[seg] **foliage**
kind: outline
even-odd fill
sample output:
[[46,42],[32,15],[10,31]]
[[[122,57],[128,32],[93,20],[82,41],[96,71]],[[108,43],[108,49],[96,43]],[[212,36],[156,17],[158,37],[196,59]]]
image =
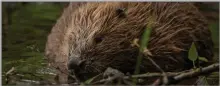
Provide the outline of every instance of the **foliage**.
[[194,45],[194,41],[191,45],[191,47],[189,51],[189,56],[188,56],[190,60],[194,62],[195,61],[197,60],[198,56],[198,55],[195,44]]
[[[144,31],[143,35],[141,39],[139,51],[139,54],[137,58],[136,66],[134,74],[139,74],[140,69],[139,65],[140,67],[141,63],[143,57],[142,57],[144,49],[147,48],[148,44],[149,39],[150,41],[150,36],[152,28],[149,26],[148,25]],[[134,83],[136,83],[136,80],[134,80]]]
[[[48,33],[49,33],[51,28],[55,24],[58,17],[59,17],[62,10],[62,7],[56,4],[50,3],[29,3],[25,5],[21,5],[21,3],[16,3],[13,5],[17,8],[19,7],[20,9],[13,10],[12,8],[11,12],[11,16],[8,17],[8,19],[12,19],[8,29],[6,29],[7,33],[6,37],[2,38],[7,42],[3,44],[4,49],[2,53],[2,67],[3,75],[10,69],[15,66],[15,73],[25,75],[21,78],[31,80],[33,79],[38,80],[39,78],[43,78],[47,76],[40,73],[38,71],[42,69],[46,66],[46,62],[44,59],[44,49]],[[3,79],[3,84],[5,84],[5,82]],[[6,3],[8,4],[12,4],[13,3]],[[6,12],[8,11],[3,11]],[[6,19],[7,15],[5,18]],[[4,30],[4,25],[3,28]]]

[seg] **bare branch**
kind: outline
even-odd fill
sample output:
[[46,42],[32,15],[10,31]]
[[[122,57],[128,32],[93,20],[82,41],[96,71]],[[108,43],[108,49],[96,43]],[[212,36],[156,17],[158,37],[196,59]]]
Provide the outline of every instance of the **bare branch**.
[[[161,77],[164,75],[161,73],[148,73],[144,74],[141,74],[129,76],[122,77],[125,79],[134,78],[146,78],[157,77]],[[182,72],[167,72],[167,74],[166,72],[167,76],[175,76],[181,73]]]
[[8,75],[12,73],[15,69],[13,66],[9,71],[7,71],[6,75]]
[[[200,68],[189,70],[184,71],[180,72],[166,72],[166,75],[169,77],[174,77],[172,78],[176,81],[182,80],[186,78],[190,78],[196,76],[198,76],[202,74],[214,71],[219,69],[219,63],[214,63],[216,64],[213,64],[203,68]],[[134,78],[146,78],[159,77],[163,77],[165,76],[161,73],[148,73],[144,74],[141,74],[129,76],[122,77],[125,79]],[[165,82],[164,82],[165,80],[164,79],[160,80],[162,79],[158,79],[151,85],[157,85],[162,84],[167,85],[165,84],[170,84],[172,83],[168,80],[170,79],[166,79],[169,81]]]
[[181,73],[181,74],[174,77],[172,77],[176,80],[181,80],[185,78],[189,78],[195,76],[197,76],[203,73],[205,73],[219,69],[219,63],[215,63],[215,64],[210,65],[207,67],[202,68],[198,68],[189,72],[183,73]]

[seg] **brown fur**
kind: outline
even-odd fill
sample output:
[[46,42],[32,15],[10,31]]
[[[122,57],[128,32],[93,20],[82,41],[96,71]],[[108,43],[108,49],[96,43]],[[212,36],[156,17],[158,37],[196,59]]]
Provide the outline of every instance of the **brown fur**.
[[67,83],[68,72],[67,67],[69,50],[68,45],[69,45],[68,42],[69,41],[68,36],[69,33],[68,33],[70,29],[68,28],[71,24],[72,16],[69,14],[72,14],[74,11],[76,9],[85,3],[81,3],[79,2],[77,3],[70,3],[68,7],[66,8],[65,9],[62,15],[58,20],[57,22],[52,29],[51,33],[49,34],[48,39],[46,45],[45,52],[45,56],[47,59],[49,63],[49,66],[53,66],[51,67],[58,69],[59,84],[60,83]]
[[[104,71],[108,67],[116,68],[124,72],[130,72],[134,70],[137,56],[138,52],[138,48],[131,46],[132,41],[136,38],[140,38],[146,26],[150,25],[153,30],[151,36],[149,43],[148,48],[153,55],[152,57],[161,68],[166,71],[179,71],[184,69],[186,63],[187,53],[189,49],[192,42],[195,41],[196,46],[198,50],[198,55],[205,57],[210,60],[213,56],[212,48],[213,44],[211,38],[210,32],[207,26],[205,19],[191,3],[139,3],[111,2],[103,3],[88,3],[80,7],[74,11],[71,11],[71,4],[66,10],[58,21],[51,33],[48,37],[48,41],[46,51],[46,56],[55,55],[51,57],[59,57],[55,59],[52,58],[53,62],[54,63],[63,61],[64,62],[68,61],[67,56],[70,61],[73,57],[82,60],[87,60],[80,69],[78,76],[85,76],[85,74],[97,74]],[[142,72],[152,72],[159,71],[147,60],[145,58],[141,67]],[[118,9],[124,9],[124,12],[117,12]]]

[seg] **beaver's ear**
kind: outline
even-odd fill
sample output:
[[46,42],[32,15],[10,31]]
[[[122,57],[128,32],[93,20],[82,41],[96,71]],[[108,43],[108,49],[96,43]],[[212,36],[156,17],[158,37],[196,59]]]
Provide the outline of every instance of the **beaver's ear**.
[[117,14],[119,18],[125,18],[126,16],[126,12],[125,14],[126,9],[124,8],[119,8],[117,9],[116,10],[116,14]]

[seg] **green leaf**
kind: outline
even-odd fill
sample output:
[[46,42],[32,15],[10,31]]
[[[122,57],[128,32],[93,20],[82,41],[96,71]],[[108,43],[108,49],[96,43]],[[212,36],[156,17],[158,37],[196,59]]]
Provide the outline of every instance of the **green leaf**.
[[194,62],[194,61],[198,59],[198,56],[195,44],[193,43],[195,42],[193,42],[189,51],[188,58],[190,60]]
[[208,62],[208,60],[204,57],[199,57],[198,59],[201,61]]

